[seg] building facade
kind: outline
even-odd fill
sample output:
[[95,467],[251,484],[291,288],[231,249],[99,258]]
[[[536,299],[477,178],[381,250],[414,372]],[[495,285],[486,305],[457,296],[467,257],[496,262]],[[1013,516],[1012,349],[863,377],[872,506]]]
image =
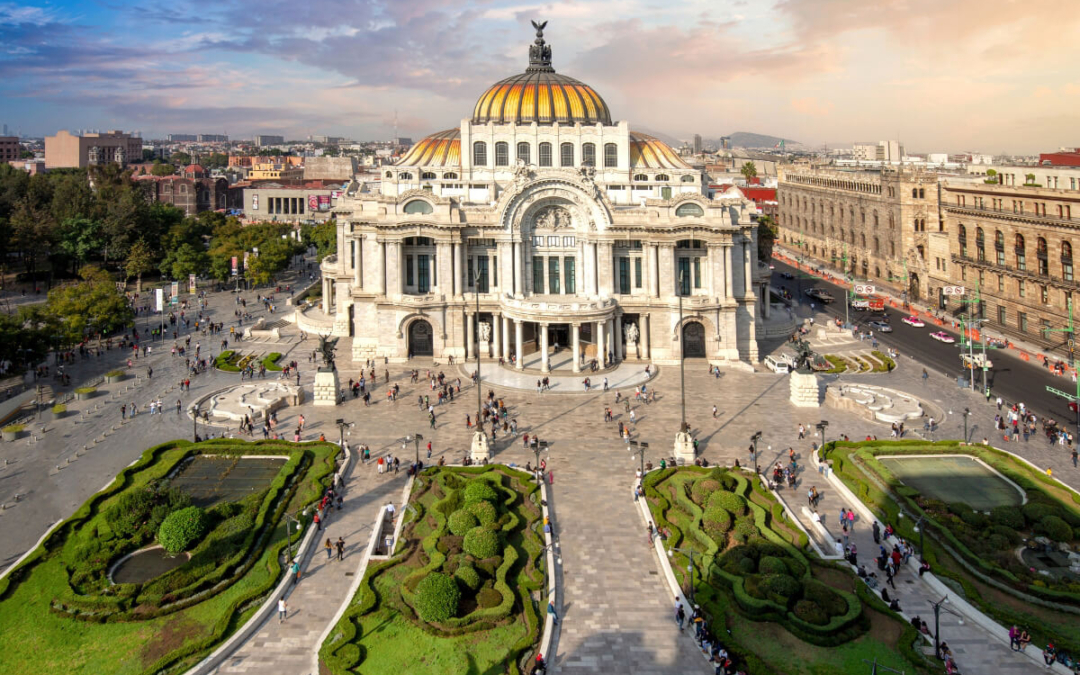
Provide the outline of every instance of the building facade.
[[8,162],[20,160],[22,148],[18,136],[0,136],[0,162]]
[[54,136],[46,136],[45,141],[45,159],[47,168],[84,168],[89,166],[112,163],[117,163],[123,166],[133,162],[142,162],[142,138],[119,131],[110,131],[102,133],[88,133],[81,135],[74,135],[65,130],[61,130]]
[[340,184],[328,184],[321,181],[305,181],[292,184],[268,181],[264,182],[239,184],[233,186],[233,191],[242,190],[243,198],[242,204],[236,206],[244,211],[246,222],[290,222],[298,225],[310,221],[324,221],[331,217],[330,213],[334,201],[342,192]]
[[184,210],[185,216],[193,216],[203,211],[225,209],[227,204],[228,181],[223,178],[216,179],[204,177],[166,176],[140,175],[133,178],[144,189],[150,201],[168,203]]
[[939,196],[936,175],[923,172],[887,169],[880,172],[851,172],[828,169],[792,168],[781,171],[778,184],[779,220],[778,244],[856,278],[897,286],[913,300],[932,296],[935,291],[929,290],[930,232],[943,230],[938,213]]
[[280,135],[256,135],[254,138],[254,142],[257,147],[265,147],[275,145],[279,145],[284,143],[284,137]]
[[[1080,288],[1074,268],[1074,246],[1080,246],[1080,195],[1066,190],[1032,187],[1017,187],[962,181],[943,181],[941,203],[944,227],[948,234],[952,266],[950,272],[951,282],[966,289],[965,299],[973,302],[978,316],[988,320],[987,327],[1048,347],[1061,348],[1068,336],[1046,330],[1065,326],[1068,320],[1069,303],[1080,299]],[[942,305],[957,314],[966,308],[954,298],[940,297]]]
[[758,303],[769,272],[757,259],[756,229],[750,218],[752,204],[741,195],[712,201],[704,195],[702,176],[659,139],[631,131],[626,122],[614,122],[605,100],[588,85],[553,71],[550,48],[538,29],[526,72],[500,81],[481,94],[471,115],[456,128],[434,134],[416,143],[394,166],[384,169],[378,194],[361,192],[353,182],[332,211],[338,224],[338,254],[324,259],[323,310],[334,318],[334,334],[353,336],[353,358],[473,357],[479,352],[496,359],[540,352],[541,370],[548,370],[550,348],[557,343],[573,351],[572,369],[578,372],[585,360],[638,359],[672,363],[683,355],[721,363],[757,360],[756,322],[765,308]]

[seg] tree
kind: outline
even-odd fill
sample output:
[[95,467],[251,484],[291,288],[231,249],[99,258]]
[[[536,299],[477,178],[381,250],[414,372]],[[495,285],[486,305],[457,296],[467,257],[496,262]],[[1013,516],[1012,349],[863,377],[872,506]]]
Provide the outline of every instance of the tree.
[[288,267],[289,262],[293,256],[302,252],[302,247],[290,238],[282,239],[267,239],[258,249],[258,254],[249,259],[248,269],[245,276],[254,284],[259,285],[269,284],[274,276]]
[[35,156],[34,152],[27,150],[22,150],[20,153],[20,159],[33,159]]
[[750,179],[758,176],[756,166],[753,161],[748,161],[741,167],[740,171],[744,178],[749,182]]
[[136,293],[141,293],[141,278],[143,274],[152,271],[156,260],[156,256],[151,248],[143,239],[139,239],[129,249],[124,268],[125,276],[125,282],[133,276],[137,277]]
[[57,230],[59,250],[72,259],[73,264],[72,269],[77,270],[94,254],[102,250],[104,241],[101,222],[82,217],[66,218]]
[[155,151],[152,149],[148,149],[144,148],[142,152],[142,162],[148,162],[154,160],[155,155]]
[[87,266],[80,271],[83,281],[56,288],[49,292],[46,308],[58,321],[60,335],[70,343],[77,343],[95,334],[106,334],[125,328],[131,324],[134,315],[125,295],[119,290],[108,273],[94,266]]
[[301,239],[306,247],[315,246],[317,249],[317,257],[320,262],[328,255],[336,253],[337,247],[337,229],[335,221],[331,220],[315,225],[304,225],[301,230]]
[[32,274],[36,272],[40,256],[50,253],[54,222],[50,213],[46,210],[34,206],[28,195],[20,201],[10,219],[12,230],[12,243],[14,248],[22,252],[23,262],[27,272]]
[[182,152],[176,152],[169,156],[169,162],[177,166],[185,166],[191,164],[191,157],[188,153]]
[[771,216],[762,216],[758,221],[758,260],[765,262],[771,259],[777,232],[775,224]]
[[18,367],[32,366],[41,362],[48,353],[52,340],[57,331],[56,320],[44,310],[41,304],[20,306],[16,314],[0,313],[0,361],[10,361]]
[[228,164],[228,156],[222,153],[217,153],[215,152],[204,158],[200,162],[207,170],[226,167]]
[[1025,185],[1030,185],[1035,183],[1036,177],[1034,173],[1026,173],[1025,176]]
[[176,172],[176,168],[174,165],[160,162],[155,162],[151,170],[152,175],[160,177],[174,175]]
[[190,274],[203,275],[210,267],[210,258],[205,251],[197,249],[190,243],[184,243],[178,248],[169,250],[161,263],[160,268],[163,274],[174,280],[185,280]]

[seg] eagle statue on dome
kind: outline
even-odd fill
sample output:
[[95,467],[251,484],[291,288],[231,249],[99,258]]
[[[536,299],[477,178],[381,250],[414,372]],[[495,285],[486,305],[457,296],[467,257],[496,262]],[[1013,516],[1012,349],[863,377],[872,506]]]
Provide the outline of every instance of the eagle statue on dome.
[[535,67],[540,67],[546,69],[550,68],[551,56],[551,47],[545,43],[543,36],[543,29],[547,26],[547,21],[539,23],[535,21],[531,21],[532,26],[536,29],[536,38],[533,45],[529,47],[530,66]]
[[547,26],[547,21],[538,24],[535,20],[531,21],[532,26],[537,30],[536,37],[542,39],[543,37],[543,29]]

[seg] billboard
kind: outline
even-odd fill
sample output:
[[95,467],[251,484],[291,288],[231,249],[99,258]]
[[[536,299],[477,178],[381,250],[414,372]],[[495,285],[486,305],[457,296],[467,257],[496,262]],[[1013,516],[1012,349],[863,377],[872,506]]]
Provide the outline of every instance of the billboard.
[[171,284],[171,296],[170,300],[171,304],[176,304],[180,301],[178,300],[179,294],[179,282],[174,280]]
[[164,292],[162,288],[156,288],[155,291],[155,311],[159,312],[163,311],[163,300]]
[[245,250],[243,258],[243,268],[245,271],[248,270],[249,252]]
[[317,211],[319,207],[319,197],[313,194],[308,196],[308,206],[310,211]]
[[238,260],[237,256],[232,256],[231,263],[232,275],[235,276],[238,274]]
[[253,194],[252,201],[252,210],[255,211],[259,210],[259,195],[257,194]]
[[328,211],[331,207],[331,199],[330,195],[318,195],[318,211]]

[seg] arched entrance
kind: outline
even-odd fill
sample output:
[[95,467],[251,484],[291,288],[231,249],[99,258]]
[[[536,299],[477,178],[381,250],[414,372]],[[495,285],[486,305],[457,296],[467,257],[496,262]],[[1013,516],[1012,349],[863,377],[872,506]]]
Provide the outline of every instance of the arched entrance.
[[409,326],[408,333],[408,351],[411,356],[433,356],[433,331],[430,323],[425,320],[420,319],[415,321]]
[[698,322],[689,322],[684,325],[683,330],[683,341],[682,345],[684,358],[706,358],[705,330],[702,324]]
[[917,274],[910,274],[909,287],[909,301],[917,301],[920,297],[920,286],[919,279]]

